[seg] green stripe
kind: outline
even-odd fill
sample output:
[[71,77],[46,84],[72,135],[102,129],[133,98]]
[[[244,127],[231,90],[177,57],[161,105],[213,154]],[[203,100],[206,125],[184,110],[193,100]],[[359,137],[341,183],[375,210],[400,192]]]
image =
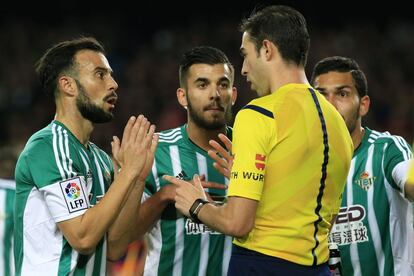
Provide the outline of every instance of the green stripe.
[[224,236],[222,235],[210,235],[209,252],[209,256],[206,274],[208,276],[222,275],[222,266],[223,254],[220,252],[223,252],[224,248]]
[[[101,271],[100,272],[101,267],[103,248],[104,239],[101,239],[101,240],[97,246],[97,250],[95,252],[94,267],[93,272],[93,276],[99,276],[101,275]],[[103,276],[105,274],[103,273],[102,273]],[[104,237],[105,239],[105,236]]]
[[[164,276],[172,275],[173,267],[174,263],[175,249],[175,241],[176,225],[175,220],[161,220],[161,234],[163,238],[159,261],[158,274]],[[163,239],[169,237],[166,241]]]
[[72,249],[70,245],[64,237],[63,236],[62,245],[62,250],[60,258],[58,271],[58,275],[68,275],[70,272],[71,257],[72,253]]
[[13,222],[13,218],[15,191],[13,190],[5,189],[6,196],[5,197],[5,205],[4,207],[6,215],[5,223],[4,236],[3,245],[5,250],[4,251],[4,272],[6,276],[11,275],[11,266],[10,268],[11,260],[11,250],[12,243],[13,227],[14,223]]

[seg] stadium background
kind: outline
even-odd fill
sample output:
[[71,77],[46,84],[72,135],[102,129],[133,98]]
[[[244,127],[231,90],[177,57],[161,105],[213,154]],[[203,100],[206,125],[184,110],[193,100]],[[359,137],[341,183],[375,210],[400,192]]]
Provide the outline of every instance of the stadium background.
[[242,59],[238,52],[241,36],[237,28],[241,19],[249,15],[254,7],[271,3],[290,5],[303,13],[307,20],[311,38],[311,46],[306,70],[309,76],[316,61],[327,56],[342,55],[355,58],[367,75],[372,106],[363,124],[381,131],[386,130],[404,137],[410,144],[414,138],[413,124],[414,80],[412,70],[414,63],[414,21],[409,8],[394,1],[390,4],[366,3],[363,8],[361,2],[343,1],[318,2],[314,1],[240,1],[236,2],[216,1],[153,1],[149,3],[120,1],[98,3],[74,1],[45,4],[39,1],[26,3],[18,1],[9,7],[0,7],[0,146],[21,148],[29,136],[52,120],[54,112],[54,102],[40,90],[34,72],[34,63],[49,46],[59,41],[80,36],[94,36],[104,44],[119,87],[118,92],[119,97],[115,118],[110,124],[98,125],[91,140],[108,151],[112,135],[120,135],[129,115],[142,113],[155,123],[159,131],[178,126],[185,121],[185,111],[178,106],[175,94],[178,83],[178,61],[182,51],[197,45],[207,44],[222,49],[229,57],[236,69],[235,82],[239,92],[234,114],[256,95],[249,88],[240,73]]

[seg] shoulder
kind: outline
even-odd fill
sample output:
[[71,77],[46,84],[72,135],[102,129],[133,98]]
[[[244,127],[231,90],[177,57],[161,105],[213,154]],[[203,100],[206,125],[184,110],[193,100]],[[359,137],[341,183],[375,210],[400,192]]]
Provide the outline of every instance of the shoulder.
[[257,99],[255,99],[250,102],[241,109],[238,113],[236,117],[246,117],[254,119],[262,118],[265,119],[269,119],[273,120],[274,119],[274,115],[273,108],[274,103],[272,95],[268,95]]
[[183,126],[178,127],[173,129],[169,129],[158,133],[159,139],[158,148],[165,147],[167,147],[171,145],[178,144],[183,140],[183,136],[182,131]]
[[411,147],[404,138],[398,135],[393,135],[388,132],[381,132],[373,130],[370,130],[370,133],[368,138],[368,142],[373,143],[379,145],[379,144],[383,144],[394,145],[398,147],[402,147],[407,149],[411,149]]

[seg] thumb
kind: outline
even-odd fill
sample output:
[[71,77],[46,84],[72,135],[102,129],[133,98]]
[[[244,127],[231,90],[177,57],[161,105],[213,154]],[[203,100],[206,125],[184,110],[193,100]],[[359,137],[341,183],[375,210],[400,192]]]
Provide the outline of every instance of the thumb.
[[202,185],[201,180],[199,175],[195,174],[193,177],[193,180],[194,186],[199,192],[203,194],[203,198],[206,199],[207,199],[207,197],[205,193],[204,189]]

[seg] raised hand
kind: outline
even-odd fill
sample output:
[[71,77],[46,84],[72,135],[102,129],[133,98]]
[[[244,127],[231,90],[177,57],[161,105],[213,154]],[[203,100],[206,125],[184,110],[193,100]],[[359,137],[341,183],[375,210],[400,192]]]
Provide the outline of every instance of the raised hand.
[[231,154],[232,146],[232,142],[223,134],[219,134],[218,136],[221,141],[225,145],[226,149],[221,146],[218,142],[214,140],[210,140],[209,143],[215,150],[208,150],[208,154],[214,161],[213,166],[223,175],[230,180],[230,175],[233,163],[234,156]]
[[206,195],[202,186],[200,178],[198,175],[194,175],[193,180],[193,184],[189,182],[185,181],[169,175],[164,175],[163,178],[174,185],[176,189],[175,190],[176,193],[175,198],[175,206],[180,212],[186,216],[189,216],[189,210],[196,199],[200,198],[207,199]]
[[124,129],[122,140],[121,142],[116,136],[111,144],[112,146],[112,151],[115,162],[119,167],[131,174],[132,177],[138,177],[141,181],[144,173],[148,174],[151,167],[158,139],[157,135],[154,136],[155,126],[151,126],[148,120],[142,115],[140,115],[136,118],[133,116],[129,119]]

